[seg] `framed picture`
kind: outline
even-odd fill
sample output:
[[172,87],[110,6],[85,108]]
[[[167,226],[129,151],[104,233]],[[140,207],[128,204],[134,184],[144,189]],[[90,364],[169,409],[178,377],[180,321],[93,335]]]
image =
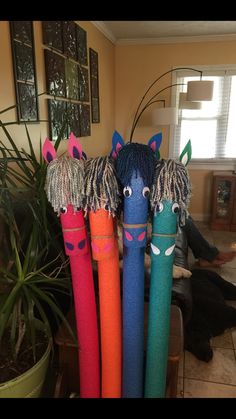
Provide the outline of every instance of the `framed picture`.
[[45,56],[45,65],[47,70],[46,73],[46,83],[47,93],[50,95],[57,96],[66,97],[66,89],[65,66],[65,58],[58,54],[52,51],[44,50]]
[[[87,34],[85,30],[73,21],[44,21],[42,23],[45,63],[45,70],[46,88],[47,92],[51,97],[48,101],[48,107],[49,127],[50,135],[53,140],[57,139],[59,134],[62,132],[64,138],[68,138],[69,133],[72,132],[78,137],[91,135],[91,105],[90,84],[88,62]],[[98,83],[98,58],[95,51],[92,57],[93,67],[92,71],[93,77],[93,114],[94,122],[99,122],[99,106]]]
[[60,52],[63,52],[62,28],[62,22],[60,21],[42,21],[43,42],[44,44],[57,50]]
[[71,21],[63,21],[63,52],[66,57],[71,58],[75,60],[77,60],[77,39],[76,26],[75,22]]
[[87,34],[85,30],[78,25],[76,30],[77,32],[77,48],[78,62],[83,65],[87,66],[88,65],[87,50]]
[[90,81],[91,103],[91,111],[92,123],[99,123],[100,121],[100,116],[99,95],[99,85],[98,64],[98,53],[94,50],[91,48],[89,48],[89,54],[90,76]]
[[67,102],[65,101],[56,100],[48,99],[48,104],[49,126],[49,131],[50,139],[53,140],[57,140],[59,135],[64,139],[68,138],[68,130],[67,109]]
[[13,63],[14,71],[14,79],[17,107],[17,116],[18,122],[38,122],[39,118],[38,104],[35,62],[34,40],[33,33],[33,25],[32,21],[10,21],[10,31]]

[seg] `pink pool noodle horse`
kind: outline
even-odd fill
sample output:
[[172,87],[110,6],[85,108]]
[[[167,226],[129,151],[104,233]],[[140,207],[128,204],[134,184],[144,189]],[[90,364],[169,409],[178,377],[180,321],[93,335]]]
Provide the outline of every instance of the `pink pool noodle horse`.
[[48,199],[51,204],[60,217],[62,228],[66,255],[69,255],[72,280],[77,331],[79,364],[80,386],[80,398],[96,398],[100,397],[100,378],[99,355],[98,327],[91,257],[89,248],[88,239],[82,207],[82,203],[84,191],[84,168],[82,159],[82,146],[72,133],[69,138],[68,149],[70,156],[56,157],[56,152],[51,141],[46,139],[43,146],[43,156],[48,163],[46,183],[45,187]]

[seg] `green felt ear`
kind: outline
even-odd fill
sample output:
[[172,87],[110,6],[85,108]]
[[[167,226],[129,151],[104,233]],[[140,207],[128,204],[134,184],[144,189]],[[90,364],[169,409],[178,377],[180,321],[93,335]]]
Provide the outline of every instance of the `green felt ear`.
[[190,139],[184,148],[179,158],[180,162],[185,166],[187,166],[187,165],[191,159],[192,155],[192,150],[191,141]]

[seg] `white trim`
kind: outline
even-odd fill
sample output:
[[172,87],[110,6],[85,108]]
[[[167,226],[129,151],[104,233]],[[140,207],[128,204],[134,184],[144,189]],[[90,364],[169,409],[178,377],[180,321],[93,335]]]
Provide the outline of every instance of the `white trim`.
[[214,159],[214,161],[210,161],[207,159],[196,159],[194,160],[190,160],[189,164],[188,165],[188,169],[197,170],[230,170],[235,171],[236,169],[236,160],[234,159],[229,159],[224,160]]
[[169,44],[182,43],[205,42],[217,42],[232,41],[236,41],[236,34],[226,34],[224,35],[211,35],[189,36],[183,36],[169,37],[151,38],[123,39],[121,38],[116,40],[116,45],[134,45],[157,44]]
[[[214,75],[214,70],[216,75],[220,75],[220,73],[218,72],[225,73],[225,70],[229,72],[231,70],[232,70],[234,75],[235,73],[236,68],[236,64],[235,62],[231,64],[212,64],[204,65],[194,64],[188,65],[190,64],[184,64],[171,67],[171,69],[176,70],[183,68],[183,67],[198,70],[206,73],[206,74],[203,75],[207,75],[207,70],[208,71],[210,75]],[[173,70],[172,77],[172,83],[176,83],[177,77],[176,79],[176,74]],[[196,75],[196,71],[195,73],[193,70],[192,75]],[[181,71],[184,71],[184,70],[179,70],[179,74],[181,75]],[[184,74],[183,76],[186,76],[186,72],[185,70]]]
[[116,44],[116,40],[117,41],[114,35],[113,34],[103,21],[90,21],[99,31],[103,33],[103,34],[108,39],[114,44]]

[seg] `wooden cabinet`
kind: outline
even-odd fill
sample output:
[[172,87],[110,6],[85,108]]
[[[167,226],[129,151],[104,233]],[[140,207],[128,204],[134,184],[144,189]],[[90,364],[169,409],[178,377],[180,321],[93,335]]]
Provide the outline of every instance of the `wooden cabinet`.
[[236,174],[230,171],[228,172],[219,171],[213,173],[213,184],[212,213],[210,225],[210,228],[214,230],[221,230],[236,231]]

